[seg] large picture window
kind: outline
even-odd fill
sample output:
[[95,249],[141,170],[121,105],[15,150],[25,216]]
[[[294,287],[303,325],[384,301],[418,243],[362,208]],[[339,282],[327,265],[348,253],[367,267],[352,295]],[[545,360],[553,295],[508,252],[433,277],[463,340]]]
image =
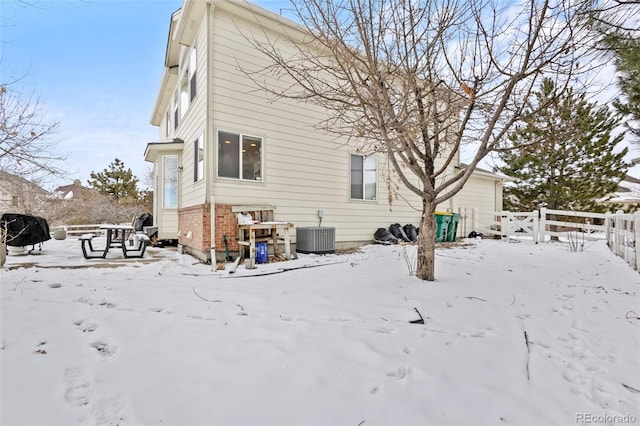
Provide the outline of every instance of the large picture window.
[[163,207],[172,209],[178,207],[178,155],[168,155],[163,157]]
[[352,154],[350,158],[351,179],[350,182],[350,195],[351,199],[364,200],[376,200],[377,188],[377,159],[374,157],[367,157],[360,155]]
[[263,168],[262,149],[262,138],[241,134],[219,131],[218,134],[218,177],[244,180],[259,181],[263,181],[262,166]]

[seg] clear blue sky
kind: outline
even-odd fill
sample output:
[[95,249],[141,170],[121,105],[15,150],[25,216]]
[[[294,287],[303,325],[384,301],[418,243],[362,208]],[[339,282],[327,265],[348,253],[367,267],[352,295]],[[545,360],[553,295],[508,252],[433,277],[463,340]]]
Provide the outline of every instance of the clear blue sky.
[[[46,119],[60,122],[60,131],[55,137],[58,142],[58,151],[69,156],[67,177],[54,185],[69,184],[79,178],[85,186],[91,171],[101,172],[117,157],[141,179],[151,165],[143,160],[146,143],[158,139],[159,129],[149,124],[162,73],[171,14],[182,6],[183,0],[0,0],[0,15],[2,19],[0,29],[0,81],[5,82],[20,77],[20,84],[14,87],[24,92],[38,94],[46,112]],[[265,0],[253,2],[276,12],[290,6],[286,0]]]
[[76,1],[0,0],[2,55],[1,71],[3,81],[21,77],[19,89],[26,93],[35,92],[46,109],[47,119],[60,122],[60,130],[56,137],[59,153],[68,155],[68,179],[56,184],[68,184],[79,178],[85,185],[91,171],[103,171],[117,156],[140,178],[148,167],[143,158],[146,143],[158,138],[158,129],[149,124],[151,113],[160,81],[171,13],[181,7],[182,0],[148,1]]
[[[0,81],[5,82],[14,78],[21,78],[19,88],[26,93],[36,92],[46,110],[46,118],[60,122],[60,131],[56,136],[59,153],[69,155],[67,166],[69,173],[65,180],[54,182],[54,186],[72,183],[73,179],[80,179],[85,186],[91,171],[102,171],[117,157],[140,178],[144,177],[151,164],[143,162],[144,150],[147,143],[158,139],[159,129],[149,124],[161,77],[171,14],[183,5],[181,0],[0,0],[0,15],[2,19],[0,27]],[[288,0],[252,0],[255,4],[286,15],[291,6]],[[632,173],[640,177],[637,166]]]

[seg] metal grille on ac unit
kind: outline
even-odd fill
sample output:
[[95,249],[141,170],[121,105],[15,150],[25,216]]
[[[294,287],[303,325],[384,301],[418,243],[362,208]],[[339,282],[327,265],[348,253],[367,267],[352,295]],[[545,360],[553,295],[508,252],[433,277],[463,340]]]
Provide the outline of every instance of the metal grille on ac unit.
[[300,227],[296,229],[296,251],[302,253],[313,253],[320,254],[335,253],[335,227]]

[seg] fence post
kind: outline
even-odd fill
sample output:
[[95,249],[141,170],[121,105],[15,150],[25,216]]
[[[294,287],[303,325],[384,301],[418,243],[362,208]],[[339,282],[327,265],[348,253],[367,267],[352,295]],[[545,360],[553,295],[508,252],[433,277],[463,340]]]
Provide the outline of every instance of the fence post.
[[[501,239],[505,239],[508,241],[510,237],[511,232],[510,227],[511,229],[511,219],[510,212],[508,211],[502,211],[500,214],[500,219]],[[506,226],[505,224],[506,221]]]
[[612,251],[614,250],[613,245],[613,240],[612,242],[613,235],[612,230],[613,224],[613,220],[611,212],[606,212],[605,215],[606,239],[607,245],[610,249]]
[[635,252],[635,269],[640,272],[640,211],[636,211],[634,217],[634,226],[633,224],[634,229],[635,245],[634,244]]
[[474,208],[473,210],[472,208],[472,217],[471,219],[472,231],[479,232],[478,225],[478,208]]
[[468,235],[466,229],[466,223],[467,219],[466,208],[459,207],[458,210],[459,217],[459,221],[457,229],[457,234],[462,236],[464,239]]
[[624,231],[623,210],[617,210],[615,218],[615,228],[616,240],[615,244],[616,246],[616,254],[626,260],[624,254],[624,248],[625,244]]
[[541,242],[545,242],[546,234],[545,236],[546,228],[546,210],[548,210],[544,207],[539,208],[539,241]]
[[533,229],[533,242],[538,245],[539,239],[539,231],[540,233],[539,226],[539,211],[534,211],[532,212],[533,216],[533,221],[532,225]]

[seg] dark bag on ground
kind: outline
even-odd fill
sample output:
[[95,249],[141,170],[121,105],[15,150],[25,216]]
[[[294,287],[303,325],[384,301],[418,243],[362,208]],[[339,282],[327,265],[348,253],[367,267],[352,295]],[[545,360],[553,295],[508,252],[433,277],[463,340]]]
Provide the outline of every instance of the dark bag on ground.
[[374,234],[374,239],[377,241],[386,242],[392,244],[397,244],[397,238],[388,231],[387,229],[383,228],[378,228]]
[[417,235],[417,230],[415,226],[411,224],[405,224],[403,228],[404,232],[411,242],[416,242],[418,234]]
[[411,241],[407,235],[405,233],[403,229],[399,223],[396,223],[389,226],[389,230],[396,238],[400,240],[400,239],[406,242],[410,242]]

